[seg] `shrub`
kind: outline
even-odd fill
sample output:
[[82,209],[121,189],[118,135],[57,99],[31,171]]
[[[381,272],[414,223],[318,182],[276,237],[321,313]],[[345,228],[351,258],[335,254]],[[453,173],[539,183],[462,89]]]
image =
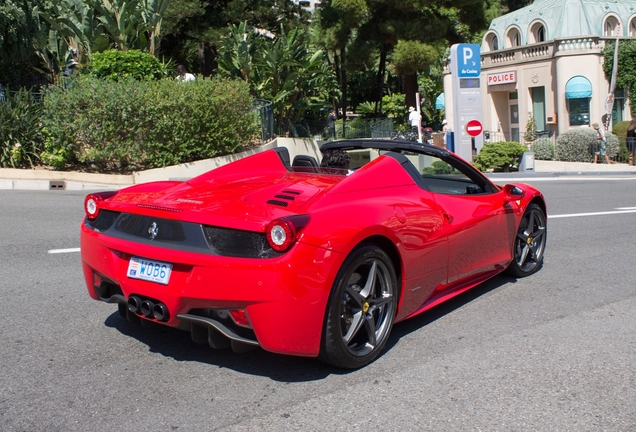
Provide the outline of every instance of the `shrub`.
[[91,64],[88,70],[91,75],[97,78],[103,78],[117,81],[126,79],[147,80],[159,79],[167,76],[168,72],[166,66],[160,62],[157,58],[147,53],[136,50],[120,51],[112,49],[99,53],[94,53],[91,58]]
[[337,134],[338,137],[348,139],[361,138],[369,136],[369,125],[370,125],[369,121],[361,117],[357,117],[347,121],[346,124],[346,133],[342,135],[342,122],[340,121],[336,124]]
[[443,161],[439,161],[432,162],[431,166],[424,168],[422,172],[425,175],[448,175],[453,173],[454,169],[451,165]]
[[627,128],[630,122],[631,121],[623,121],[615,124],[612,129],[612,133],[617,136],[620,137],[625,137],[627,133]]
[[28,166],[33,167],[39,160],[39,154],[42,148],[42,138],[41,129],[39,124],[42,108],[40,103],[32,100],[31,94],[28,90],[22,89],[12,96],[8,91],[5,103],[0,101],[0,166],[17,168]]
[[555,153],[555,148],[554,144],[552,140],[548,138],[538,138],[532,145],[532,150],[535,155],[535,159],[542,160],[550,160],[554,159]]
[[375,116],[375,102],[366,101],[361,103],[356,107],[356,112],[364,117],[370,118]]
[[626,146],[626,141],[627,129],[630,121],[623,121],[615,124],[612,129],[612,133],[618,137],[619,143],[619,159],[625,161],[629,159],[629,152]]
[[258,132],[257,118],[251,110],[252,100],[246,82],[221,79],[202,79],[184,84],[175,80],[145,81],[115,81],[83,78],[67,89],[53,88],[46,93],[44,100],[45,111],[43,119],[46,136],[44,159],[57,169],[64,169],[67,165],[80,164],[87,168],[102,171],[129,171],[170,165],[234,153],[253,140]]
[[528,151],[527,147],[517,142],[492,142],[484,145],[478,155],[474,159],[475,166],[482,171],[490,169],[507,172],[518,165],[520,158],[524,152]]
[[[594,158],[594,149],[597,142],[595,138],[597,132],[590,128],[583,127],[569,130],[559,135],[557,139],[555,151],[557,159],[562,161],[583,162],[592,162]],[[611,158],[616,157],[619,151],[619,146],[618,137],[606,131],[607,142],[606,147],[607,155]]]

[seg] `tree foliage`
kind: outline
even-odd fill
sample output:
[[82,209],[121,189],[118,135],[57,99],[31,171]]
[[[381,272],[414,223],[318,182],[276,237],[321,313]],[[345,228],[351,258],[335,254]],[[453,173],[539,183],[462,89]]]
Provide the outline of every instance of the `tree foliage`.
[[[636,94],[636,41],[632,40],[621,40],[619,44],[616,83],[616,88],[623,88],[627,90],[630,98],[630,105],[632,117],[636,116],[636,100],[632,100],[632,95]],[[604,60],[603,67],[607,81],[611,82],[612,71],[613,67],[615,46],[615,42],[611,42],[606,45],[604,52]]]
[[244,22],[237,26],[230,26],[228,35],[224,39],[219,54],[219,70],[222,75],[236,77],[248,82],[253,96],[273,102],[275,126],[280,130],[289,130],[300,117],[309,110],[323,107],[334,94],[336,83],[333,71],[326,65],[322,51],[311,51],[308,47],[303,29],[293,29],[287,32],[282,27],[274,39],[259,35]]
[[37,58],[33,45],[33,41],[37,36],[40,29],[40,23],[38,17],[33,12],[41,4],[39,0],[3,0],[0,4],[0,81],[4,81],[15,77],[16,74],[27,71],[33,66],[37,64]]
[[[415,93],[420,92],[425,120],[438,123],[441,113],[433,108],[435,99],[441,92],[442,57],[447,56],[448,45],[455,43],[479,41],[490,20],[502,12],[523,6],[529,0],[335,0],[323,2],[312,17],[310,26],[308,13],[292,0],[220,0],[213,2],[206,0],[5,0],[0,13],[0,30],[0,53],[16,52],[15,35],[19,35],[27,51],[36,52],[28,43],[35,43],[43,67],[53,75],[59,74],[72,56],[87,66],[93,54],[112,49],[123,51],[138,50],[186,64],[190,70],[208,75],[218,74],[247,81],[252,96],[271,100],[274,105],[276,126],[284,133],[309,112],[317,119],[320,107],[339,104],[341,113],[368,100],[374,103],[373,116],[381,116],[391,111],[383,106],[383,97],[397,93],[406,96],[405,107],[415,105]],[[0,59],[0,68],[6,61],[4,57]]]
[[49,0],[39,15],[50,27],[48,34],[41,31],[36,40],[37,52],[49,73],[54,76],[60,73],[68,61],[72,59],[86,64],[92,53],[114,48],[124,51],[131,49],[139,49],[154,55],[158,50],[161,31],[162,17],[171,0]]
[[440,55],[439,51],[433,46],[422,42],[411,40],[399,40],[393,53],[392,61],[395,69],[399,75],[412,75],[424,70],[435,63],[438,59]]
[[[351,22],[340,16],[337,2],[326,3],[321,7],[316,24],[319,36],[316,40],[327,51],[339,78],[341,89],[346,89],[347,75],[350,71],[346,64],[373,64],[372,68],[376,71],[376,88],[374,99],[378,103],[383,97],[388,69],[402,77],[404,88],[400,90],[407,95],[407,104],[415,106],[415,94],[417,90],[417,75],[428,72],[430,67],[438,62],[448,45],[453,43],[471,41],[486,29],[493,12],[492,2],[488,0],[459,0],[451,2],[442,2],[431,0],[408,0],[397,2],[390,0],[357,0],[359,13]],[[342,103],[344,109],[348,99],[345,92]]]
[[249,28],[259,29],[264,34],[276,34],[282,25],[286,31],[299,27],[303,29],[307,25],[309,14],[298,5],[291,0],[280,0],[273,2],[269,0],[221,0],[214,2],[194,0],[172,0],[171,5],[167,8],[164,20],[165,35],[162,41],[162,53],[174,59],[178,62],[187,64],[190,69],[208,75],[214,73],[218,53],[229,26],[238,26],[244,21]]

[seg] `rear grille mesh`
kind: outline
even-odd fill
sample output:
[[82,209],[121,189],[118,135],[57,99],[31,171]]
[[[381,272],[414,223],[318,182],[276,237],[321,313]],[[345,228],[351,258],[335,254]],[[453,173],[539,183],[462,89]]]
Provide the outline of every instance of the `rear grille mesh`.
[[269,258],[282,255],[276,252],[270,247],[268,242],[264,233],[260,233],[208,226],[203,226],[206,238],[210,247],[220,255],[250,258]]

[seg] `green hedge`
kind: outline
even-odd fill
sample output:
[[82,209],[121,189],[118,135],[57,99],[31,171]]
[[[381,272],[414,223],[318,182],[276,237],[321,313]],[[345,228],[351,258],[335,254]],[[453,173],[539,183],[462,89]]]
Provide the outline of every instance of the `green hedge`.
[[612,129],[612,133],[617,136],[621,137],[625,137],[627,133],[627,129],[629,124],[630,124],[630,121],[622,121],[615,124],[614,125]]
[[[594,147],[596,143],[596,131],[591,128],[584,127],[569,130],[559,135],[556,141],[556,158],[561,161],[582,162],[592,162],[594,158]],[[607,155],[611,158],[615,158],[619,152],[619,146],[618,137],[606,131],[606,147]]]
[[91,56],[90,66],[86,70],[87,73],[97,78],[111,79],[116,81],[129,79],[144,80],[160,79],[168,76],[169,72],[168,67],[160,62],[156,57],[138,50],[133,50],[123,51],[113,49],[102,52],[96,53]]
[[555,155],[555,148],[554,144],[552,140],[548,138],[539,138],[533,142],[532,146],[532,150],[535,155],[535,159],[540,160],[553,160]]
[[33,101],[30,92],[23,89],[14,95],[7,91],[7,97],[5,102],[0,102],[0,167],[11,167],[16,168],[31,167],[38,163],[43,141],[41,131],[40,122],[42,107],[40,103]]
[[256,115],[252,110],[252,101],[247,84],[242,81],[222,79],[201,79],[186,83],[170,79],[155,81],[120,81],[100,80],[88,77],[77,80],[68,89],[52,88],[45,94],[43,123],[45,138],[44,162],[60,170],[78,164],[90,169],[103,172],[116,171],[129,171],[159,167],[235,153],[254,140],[259,130]]
[[517,142],[492,142],[484,145],[480,151],[474,158],[474,165],[479,169],[484,172],[490,169],[507,172],[512,170],[518,166],[520,159],[524,152],[528,151],[527,147]]

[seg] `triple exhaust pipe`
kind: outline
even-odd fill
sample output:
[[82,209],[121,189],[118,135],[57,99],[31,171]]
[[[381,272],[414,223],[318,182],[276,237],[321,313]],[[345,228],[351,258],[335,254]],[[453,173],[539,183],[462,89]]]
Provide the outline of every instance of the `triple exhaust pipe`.
[[151,319],[154,318],[159,321],[168,321],[169,317],[169,313],[167,308],[164,304],[159,302],[155,303],[154,301],[148,299],[144,300],[137,296],[130,296],[127,302],[128,310],[131,312]]

